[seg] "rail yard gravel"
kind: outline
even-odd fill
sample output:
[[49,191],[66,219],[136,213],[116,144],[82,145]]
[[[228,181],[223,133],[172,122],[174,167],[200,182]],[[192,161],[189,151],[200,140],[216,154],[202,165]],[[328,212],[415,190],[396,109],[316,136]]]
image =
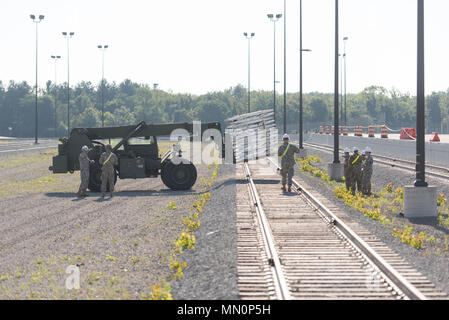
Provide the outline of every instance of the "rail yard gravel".
[[187,262],[183,277],[171,283],[173,299],[196,299],[200,300],[211,299],[229,300],[238,299],[237,274],[237,237],[236,214],[236,183],[244,180],[235,180],[235,167],[231,165],[222,165],[220,169],[211,191],[211,196],[200,218],[201,226],[195,233],[196,241],[195,250],[184,252],[182,259]]
[[[171,191],[158,179],[118,180],[114,199],[101,199],[98,193],[91,193],[89,197],[80,199],[75,194],[79,185],[79,174],[50,175],[48,168],[55,150],[43,152],[28,152],[24,155],[0,156],[0,299],[139,299],[148,297],[153,285],[170,276],[169,259],[173,244],[185,227],[181,219],[188,214],[193,203],[206,190],[201,182],[202,178],[209,179],[212,172],[206,165],[197,165],[198,179],[191,191]],[[71,265],[78,265],[80,273],[80,290],[66,290],[67,268]],[[222,198],[220,210],[231,207],[230,196]],[[170,202],[176,203],[174,207],[168,207]]]
[[[447,271],[449,264],[449,258],[447,252],[439,254],[431,253],[426,256],[426,250],[418,250],[406,244],[402,243],[400,239],[393,236],[391,229],[386,228],[380,223],[365,216],[358,211],[345,205],[343,201],[335,197],[332,188],[321,180],[313,177],[310,174],[301,172],[296,168],[295,174],[308,183],[314,186],[322,195],[335,202],[336,205],[346,212],[356,221],[373,233],[387,245],[399,254],[419,271],[444,291],[449,292],[449,275]],[[375,192],[380,190],[390,183],[396,188],[406,185],[412,185],[415,179],[415,175],[412,172],[376,164],[376,159],[375,150],[373,150],[374,164],[374,170],[372,178],[373,190]],[[438,225],[436,221],[422,220],[409,220],[398,214],[394,220],[403,225],[412,225],[415,233],[424,232],[426,235],[441,239],[449,235],[449,230]],[[323,159],[322,163],[316,166],[323,170],[327,170],[327,163],[333,162],[333,154],[312,148],[308,148],[308,154],[316,155]],[[437,186],[439,192],[449,195],[449,181],[445,181],[441,179],[428,177],[429,185]]]

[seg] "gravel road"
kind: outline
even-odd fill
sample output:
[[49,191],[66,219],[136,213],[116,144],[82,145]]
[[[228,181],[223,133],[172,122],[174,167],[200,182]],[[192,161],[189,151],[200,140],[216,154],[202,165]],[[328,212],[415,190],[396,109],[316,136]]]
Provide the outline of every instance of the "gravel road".
[[[212,172],[204,165],[197,166],[198,180],[191,191],[170,191],[159,179],[121,180],[117,181],[115,198],[102,200],[97,193],[83,199],[76,198],[75,193],[79,185],[79,174],[53,175],[47,170],[55,150],[43,152],[27,152],[23,154],[0,156],[0,299],[138,299],[150,293],[152,285],[168,277],[170,271],[168,267],[169,257],[173,242],[185,228],[181,219],[188,215],[193,202],[205,188],[200,181],[204,178],[209,179]],[[78,265],[80,272],[80,290],[66,290],[65,283],[68,276],[65,269],[71,265]],[[217,199],[221,212],[224,202],[228,207],[232,196]],[[176,203],[175,209],[170,210],[167,206],[172,201]],[[213,199],[206,209],[213,211]]]
[[201,216],[201,225],[195,234],[197,242],[195,250],[184,253],[183,258],[187,263],[184,275],[181,279],[171,283],[174,299],[194,299],[203,300],[207,299],[218,300],[238,299],[237,276],[237,244],[235,167],[231,165],[222,165],[211,192],[211,196]]
[[[306,173],[302,173],[296,169],[295,174],[309,183],[314,185],[321,193],[329,199],[333,199],[341,209],[347,212],[351,217],[378,237],[388,246],[399,254],[431,281],[435,283],[439,288],[449,293],[449,261],[448,252],[442,249],[440,253],[436,252],[435,247],[425,246],[422,250],[418,250],[406,244],[403,244],[400,239],[393,236],[391,229],[385,227],[381,224],[364,216],[358,211],[346,206],[343,201],[335,197],[331,188],[326,184]],[[395,188],[413,184],[415,178],[414,174],[404,170],[385,166],[375,163],[372,179],[373,187],[373,191],[378,191],[383,188],[390,182]],[[413,233],[425,232],[427,236],[434,236],[439,242],[439,247],[444,248],[444,239],[449,236],[449,230],[438,225],[436,221],[422,220],[409,220],[398,214],[394,218],[398,226],[413,226]],[[325,171],[328,163],[332,162],[334,156],[330,153],[308,147],[308,153],[316,155],[322,158],[324,162],[319,166]],[[437,186],[439,191],[449,196],[449,183],[445,180],[428,177],[428,181],[430,185]],[[375,154],[373,154],[374,162],[376,158]]]

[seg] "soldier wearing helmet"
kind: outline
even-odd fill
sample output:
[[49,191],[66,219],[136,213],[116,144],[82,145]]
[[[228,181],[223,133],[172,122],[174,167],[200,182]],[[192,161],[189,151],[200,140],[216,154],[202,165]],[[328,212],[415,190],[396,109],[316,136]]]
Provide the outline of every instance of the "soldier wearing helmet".
[[349,159],[349,169],[351,172],[351,184],[352,194],[355,195],[355,191],[362,192],[362,156],[357,152],[359,151],[357,147],[353,147],[353,154]]
[[90,162],[91,163],[95,162],[94,161],[89,159],[88,154],[89,148],[85,145],[81,148],[81,152],[79,156],[80,174],[81,181],[79,189],[77,193],[78,197],[83,197],[87,196],[86,192],[88,187],[89,181]]
[[343,157],[344,159],[344,174],[346,186],[347,191],[351,190],[351,174],[349,166],[350,150],[349,148],[345,148]]
[[373,158],[371,155],[372,151],[370,147],[366,147],[365,152],[366,160],[364,161],[362,171],[363,169],[362,190],[363,194],[369,196],[371,195],[371,179],[373,171]]
[[108,183],[109,185],[109,190],[111,198],[113,197],[114,186],[115,180],[115,170],[114,166],[118,165],[118,159],[116,155],[111,151],[112,149],[111,145],[105,145],[105,152],[102,153],[99,160],[100,165],[102,165],[101,184],[101,190],[102,196],[104,199]]
[[284,133],[283,138],[283,144],[279,147],[278,151],[278,155],[281,159],[282,190],[285,192],[286,190],[286,183],[288,186],[288,192],[291,192],[292,180],[294,172],[294,168],[295,162],[294,154],[300,152],[299,148],[294,145],[289,143],[289,135]]

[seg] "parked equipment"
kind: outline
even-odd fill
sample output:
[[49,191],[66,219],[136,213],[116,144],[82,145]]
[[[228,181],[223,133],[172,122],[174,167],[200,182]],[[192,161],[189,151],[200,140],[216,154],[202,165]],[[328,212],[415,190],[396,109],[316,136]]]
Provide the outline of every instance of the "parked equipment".
[[[88,146],[90,150],[88,154],[89,158],[95,161],[90,167],[89,190],[96,192],[100,191],[101,181],[101,167],[98,161],[101,153],[105,151],[105,145],[100,140],[121,138],[120,142],[116,144],[112,150],[117,156],[119,160],[118,166],[115,167],[117,181],[117,176],[121,179],[155,178],[160,175],[163,182],[167,187],[176,190],[183,190],[190,189],[196,181],[197,173],[195,166],[184,158],[180,164],[173,163],[173,157],[182,157],[182,151],[174,152],[170,151],[160,156],[157,140],[157,136],[168,136],[176,129],[184,129],[189,133],[191,139],[193,132],[193,123],[153,124],[148,125],[143,121],[134,126],[127,126],[96,128],[73,128],[69,138],[62,138],[58,147],[58,155],[53,157],[53,164],[48,168],[54,173],[72,173],[80,168],[78,158],[83,145]],[[201,123],[201,136],[206,129],[217,129],[221,134],[221,125],[217,122],[211,123]]]

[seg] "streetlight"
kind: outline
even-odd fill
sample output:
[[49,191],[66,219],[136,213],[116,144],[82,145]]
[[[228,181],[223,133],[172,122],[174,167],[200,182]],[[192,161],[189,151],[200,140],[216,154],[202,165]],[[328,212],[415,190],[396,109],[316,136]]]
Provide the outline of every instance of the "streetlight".
[[250,113],[250,92],[251,94],[250,87],[250,43],[251,39],[255,36],[255,33],[251,33],[249,37],[247,32],[244,32],[243,34],[248,40],[248,113]]
[[284,48],[284,84],[283,103],[283,134],[287,133],[286,124],[286,0],[284,0]]
[[274,28],[273,39],[274,56],[273,54],[274,65],[273,68],[274,68],[273,77],[273,83],[274,87],[273,92],[273,108],[275,123],[276,121],[276,23],[282,16],[282,14],[275,14],[277,15],[271,14],[267,14],[267,16],[273,23]]
[[62,57],[58,55],[53,55],[50,57],[54,60],[55,72],[54,91],[54,129],[55,137],[57,137],[57,61]]
[[339,14],[338,10],[339,10],[338,0],[335,0],[335,63],[334,86],[335,84],[334,91],[334,157],[333,164],[340,164],[339,155],[339,112],[339,83],[338,79],[339,71]]
[[[303,49],[302,40],[302,0],[300,0],[300,51],[299,66],[300,70],[299,71],[299,86],[300,84],[299,91],[299,148],[303,150],[303,95],[303,63],[302,65],[303,60],[302,53],[305,52],[311,52],[311,50],[309,49]],[[304,153],[303,156],[305,155]]]
[[328,174],[332,180],[338,180],[342,178],[344,169],[342,164],[339,159],[339,14],[338,10],[339,10],[338,0],[335,0],[335,48],[334,57],[335,61],[334,80],[334,142],[334,150],[333,163],[328,163]]
[[344,52],[343,56],[344,62],[344,119],[345,127],[347,124],[347,94],[346,75],[346,61],[347,57],[346,50],[346,42],[348,39],[348,37],[344,37],[343,39],[344,43]]
[[70,134],[70,79],[69,74],[70,76],[69,70],[70,72],[70,66],[69,61],[70,63],[69,56],[69,42],[70,38],[74,35],[74,32],[62,32],[62,34],[67,40],[67,89],[67,127],[68,137]]
[[36,28],[36,72],[35,77],[36,75],[35,94],[35,144],[38,144],[38,92],[38,23],[39,23],[44,19],[44,15],[39,15],[38,20],[37,20],[35,15],[31,14],[30,17],[35,24]]
[[415,187],[426,187],[429,185],[425,180],[425,76],[424,53],[424,0],[418,0],[418,29],[417,34],[418,36],[417,57],[417,121],[416,146],[417,144],[416,165],[416,174]]
[[102,91],[102,127],[104,127],[104,53],[105,51],[108,47],[108,45],[99,45],[97,46],[102,52],[102,83],[101,81]]
[[436,219],[438,214],[436,209],[437,195],[437,187],[433,186],[429,186],[425,179],[425,62],[425,52],[424,48],[425,44],[424,29],[424,0],[418,0],[417,19],[417,110],[416,119],[417,123],[416,142],[416,179],[413,186],[404,186],[404,216],[407,218],[429,218]]

